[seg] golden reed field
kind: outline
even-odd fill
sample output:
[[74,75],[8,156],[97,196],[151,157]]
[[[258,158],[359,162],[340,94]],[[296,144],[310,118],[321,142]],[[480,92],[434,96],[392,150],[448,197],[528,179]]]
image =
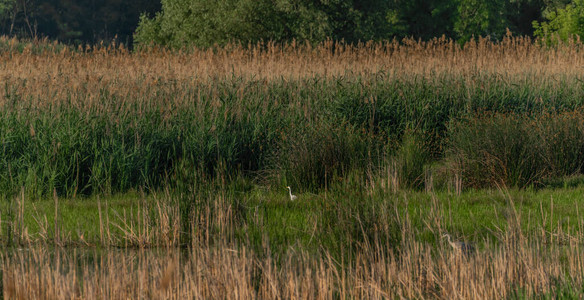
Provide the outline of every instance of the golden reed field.
[[472,74],[496,74],[503,77],[519,75],[534,75],[539,78],[579,76],[584,66],[584,55],[581,43],[562,44],[553,48],[538,44],[528,38],[509,36],[498,43],[483,38],[469,42],[463,46],[443,38],[425,42],[412,40],[362,43],[358,45],[347,45],[330,41],[316,46],[300,43],[281,45],[270,43],[246,46],[236,45],[205,50],[195,49],[187,52],[153,49],[130,53],[126,49],[114,46],[80,48],[76,50],[54,48],[32,51],[35,47],[33,43],[26,45],[22,52],[10,51],[19,41],[3,38],[4,50],[0,56],[1,63],[0,76],[5,84],[17,83],[26,80],[26,90],[19,91],[26,95],[51,95],[55,98],[61,98],[65,92],[87,94],[89,102],[96,91],[106,89],[122,93],[131,93],[137,96],[153,87],[162,88],[171,84],[187,84],[195,82],[209,82],[232,77],[240,77],[250,80],[296,79],[317,77],[326,78],[345,76],[367,76],[373,74],[396,77],[419,75],[430,78],[439,74],[451,74],[469,76],[466,80],[472,80]]

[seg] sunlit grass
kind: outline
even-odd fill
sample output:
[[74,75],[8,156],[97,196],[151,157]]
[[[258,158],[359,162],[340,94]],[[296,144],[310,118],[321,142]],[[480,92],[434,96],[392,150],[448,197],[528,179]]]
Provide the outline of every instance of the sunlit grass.
[[[389,225],[393,220],[370,219],[367,206],[361,211],[349,203],[368,205],[375,203],[392,208],[393,217],[410,219],[414,237],[434,244],[440,231],[449,232],[456,236],[478,243],[493,241],[494,237],[507,230],[506,225],[516,216],[520,217],[521,228],[526,235],[541,235],[551,238],[555,234],[573,235],[582,230],[582,214],[584,206],[579,200],[584,194],[583,187],[572,188],[533,190],[470,190],[458,195],[447,192],[406,192],[373,194],[344,194],[347,190],[339,190],[335,192],[299,193],[299,200],[290,202],[285,189],[281,191],[258,189],[242,193],[227,193],[221,201],[226,203],[215,207],[216,214],[226,216],[222,224],[199,224],[208,228],[194,228],[215,236],[214,240],[225,238],[229,241],[252,245],[258,252],[267,244],[275,251],[286,251],[289,247],[319,252],[323,248],[335,247],[335,238],[354,239],[358,244],[368,238],[361,233],[352,231],[352,226],[362,226],[368,222],[375,226]],[[126,236],[131,227],[136,232],[150,226],[153,232],[159,224],[160,213],[157,202],[173,202],[167,195],[143,196],[138,193],[128,193],[100,199],[92,198],[59,199],[57,225],[67,244],[93,247],[100,246],[125,246],[130,237]],[[36,200],[24,199],[23,227],[13,228],[18,221],[19,199],[9,205],[6,201],[2,209],[2,242],[8,242],[8,230],[15,236],[21,235],[18,231],[25,229],[28,242],[53,244],[55,239],[55,199]],[[111,238],[104,237],[104,232],[108,232]],[[222,231],[216,226],[226,226]],[[212,223],[220,219],[211,219]]]

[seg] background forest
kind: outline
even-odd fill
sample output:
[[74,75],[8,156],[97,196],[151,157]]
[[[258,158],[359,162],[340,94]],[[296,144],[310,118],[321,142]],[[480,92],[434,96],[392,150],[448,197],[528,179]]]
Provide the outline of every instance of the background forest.
[[172,47],[194,46],[207,47],[215,44],[222,45],[232,41],[239,41],[244,43],[270,40],[280,42],[295,40],[305,40],[316,43],[329,39],[352,42],[410,37],[426,40],[443,35],[463,43],[473,37],[488,36],[493,40],[501,40],[508,28],[515,36],[546,36],[554,32],[564,39],[574,35],[581,36],[584,32],[584,0],[548,0],[390,0],[228,0],[216,1],[194,0],[141,0],[133,1],[111,0],[98,1],[94,0],[0,0],[0,33],[9,36],[45,38],[73,44],[93,44],[115,40],[128,46],[154,43]]

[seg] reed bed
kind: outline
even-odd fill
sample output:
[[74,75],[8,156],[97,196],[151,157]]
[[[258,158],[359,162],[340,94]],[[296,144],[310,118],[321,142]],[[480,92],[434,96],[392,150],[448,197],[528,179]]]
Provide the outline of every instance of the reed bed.
[[529,116],[513,113],[502,113],[492,114],[488,113],[461,121],[452,122],[449,140],[451,153],[450,157],[457,161],[465,186],[483,187],[495,184],[502,186],[513,186],[524,187],[532,185],[546,185],[546,180],[579,173],[582,168],[584,137],[584,126],[581,109],[572,112],[556,113],[545,112]]
[[584,90],[580,74],[584,65],[581,44],[576,41],[551,48],[522,37],[508,36],[500,42],[478,39],[461,46],[449,40],[437,39],[427,42],[409,40],[349,45],[330,41],[314,47],[303,43],[280,44],[236,45],[205,50],[173,51],[155,48],[132,52],[115,46],[80,48],[76,49],[31,43],[23,47],[17,40],[2,39],[0,56],[3,87],[0,91],[0,151],[0,188],[13,196],[24,187],[29,196],[49,198],[55,189],[60,196],[110,194],[145,187],[149,190],[160,190],[166,187],[191,186],[197,181],[207,181],[221,173],[230,178],[245,176],[264,184],[288,184],[315,191],[356,170],[364,174],[396,163],[401,145],[414,140],[423,148],[423,153],[401,156],[421,158],[413,171],[403,170],[402,187],[418,187],[424,166],[445,158],[450,122],[489,112],[526,114],[573,111],[583,108]]
[[399,252],[389,251],[393,247],[380,240],[362,249],[352,261],[339,261],[325,251],[316,256],[305,251],[293,250],[280,260],[269,255],[261,257],[249,247],[226,244],[209,245],[204,243],[192,245],[187,251],[168,247],[165,251],[153,250],[126,250],[101,253],[96,250],[48,250],[44,248],[16,249],[2,253],[2,280],[4,297],[12,299],[96,299],[100,298],[119,299],[197,299],[220,298],[243,299],[253,298],[272,299],[382,299],[391,298],[444,299],[498,299],[544,297],[582,297],[584,266],[581,232],[576,235],[561,235],[566,239],[557,239],[561,231],[548,235],[524,235],[510,224],[508,230],[496,236],[493,241],[484,241],[476,252],[466,255],[453,249],[446,243],[430,244],[417,241],[410,228],[402,231],[403,237]]
[[[462,202],[459,196],[429,192],[417,200],[415,194],[397,193],[384,184],[391,178],[379,177],[368,183],[359,181],[359,177],[333,187],[324,195],[299,194],[300,200],[296,204],[285,200],[285,192],[260,194],[250,198],[255,192],[242,193],[225,186],[196,201],[187,219],[180,216],[181,201],[175,201],[171,193],[155,194],[152,199],[141,199],[137,210],[116,213],[115,219],[107,217],[107,204],[101,202],[94,213],[99,214],[98,236],[81,239],[69,228],[64,227],[63,200],[54,199],[55,219],[36,213],[35,219],[44,224],[36,232],[26,226],[24,219],[36,202],[21,196],[16,201],[12,219],[2,216],[2,224],[11,228],[14,240],[0,256],[3,297],[13,299],[88,299],[103,298],[122,299],[231,298],[374,299],[397,298],[446,299],[497,299],[543,297],[581,297],[584,271],[583,252],[584,224],[578,214],[570,224],[552,198],[548,211],[539,203],[540,210],[521,213],[520,206],[531,207],[536,200],[513,196],[506,190],[498,191],[505,203],[499,208],[493,204],[500,201],[491,194],[487,207],[501,212],[504,222],[498,226],[499,219],[479,220],[487,229],[465,235],[453,221],[469,211],[451,206]],[[474,244],[476,251],[468,254],[454,249],[440,236],[448,231],[459,239]],[[579,210],[576,202],[569,210]],[[572,192],[576,198],[581,189]]]
[[[182,51],[167,50],[162,48],[150,48],[132,52],[115,45],[72,48],[37,42],[23,44],[15,39],[1,38],[0,43],[5,67],[0,73],[3,78],[28,79],[31,83],[46,84],[49,88],[64,87],[78,87],[84,83],[91,87],[116,83],[114,87],[125,90],[152,85],[162,82],[175,81],[183,82],[206,81],[236,77],[260,80],[298,79],[310,77],[332,78],[348,74],[357,75],[376,74],[380,72],[397,77],[404,75],[420,75],[424,77],[433,77],[442,73],[472,75],[478,72],[490,74],[513,75],[535,74],[539,76],[578,76],[584,61],[581,41],[572,41],[552,48],[525,37],[514,37],[510,33],[499,43],[485,38],[473,39],[462,46],[447,38],[436,38],[429,41],[417,41],[412,39],[361,43],[353,45],[330,41],[314,46],[300,42],[281,44],[271,42],[248,45],[232,44],[221,48],[199,49],[195,48]],[[43,92],[39,88],[30,92]]]
[[[0,242],[7,247],[28,247],[39,246],[58,247],[147,248],[160,247],[164,248],[177,247],[185,242],[181,241],[182,227],[179,206],[176,201],[170,200],[168,195],[157,195],[133,199],[130,207],[111,207],[107,200],[102,201],[97,198],[97,203],[85,206],[85,211],[81,217],[63,208],[72,203],[63,204],[56,195],[50,205],[43,208],[38,208],[39,203],[25,197],[24,188],[18,197],[1,207],[0,230]],[[208,213],[199,215],[200,218],[209,218]]]
[[[584,92],[582,43],[576,41],[551,47],[509,34],[500,43],[481,38],[461,46],[442,37],[427,42],[408,40],[350,45],[328,41],[316,46],[300,43],[243,45],[176,51],[154,48],[131,52],[117,46],[76,48],[0,38],[0,190],[6,206],[1,208],[2,240],[13,246],[31,246],[26,250],[13,249],[2,254],[2,285],[6,298],[370,298],[395,298],[494,299],[545,295],[582,297],[582,224],[566,231],[543,224],[536,230],[526,230],[512,203],[503,212],[507,227],[473,238],[479,251],[471,256],[460,255],[439,239],[452,215],[435,197],[419,205],[430,208],[428,218],[413,226],[410,220],[417,212],[403,214],[411,200],[404,190],[419,189],[433,195],[438,190],[458,198],[467,187],[545,185],[549,180],[580,175],[584,164],[584,127],[582,120]],[[106,200],[97,202],[94,235],[64,228],[63,196],[85,201],[84,196],[107,196],[134,190],[144,190],[138,207],[112,212]],[[82,255],[46,250],[44,246],[108,246],[136,248],[136,252]],[[26,226],[25,217],[36,212],[35,203],[52,198],[52,211],[36,214],[34,228]],[[291,185],[301,201],[287,202],[282,187]],[[156,255],[144,249],[158,247],[166,250]]]

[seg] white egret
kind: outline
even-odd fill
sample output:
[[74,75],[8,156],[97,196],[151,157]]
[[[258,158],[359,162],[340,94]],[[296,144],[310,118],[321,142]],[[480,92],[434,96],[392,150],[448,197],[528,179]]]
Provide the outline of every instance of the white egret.
[[290,200],[293,201],[297,199],[297,196],[292,194],[291,189],[290,185],[289,187],[288,185],[287,188],[289,191]]

